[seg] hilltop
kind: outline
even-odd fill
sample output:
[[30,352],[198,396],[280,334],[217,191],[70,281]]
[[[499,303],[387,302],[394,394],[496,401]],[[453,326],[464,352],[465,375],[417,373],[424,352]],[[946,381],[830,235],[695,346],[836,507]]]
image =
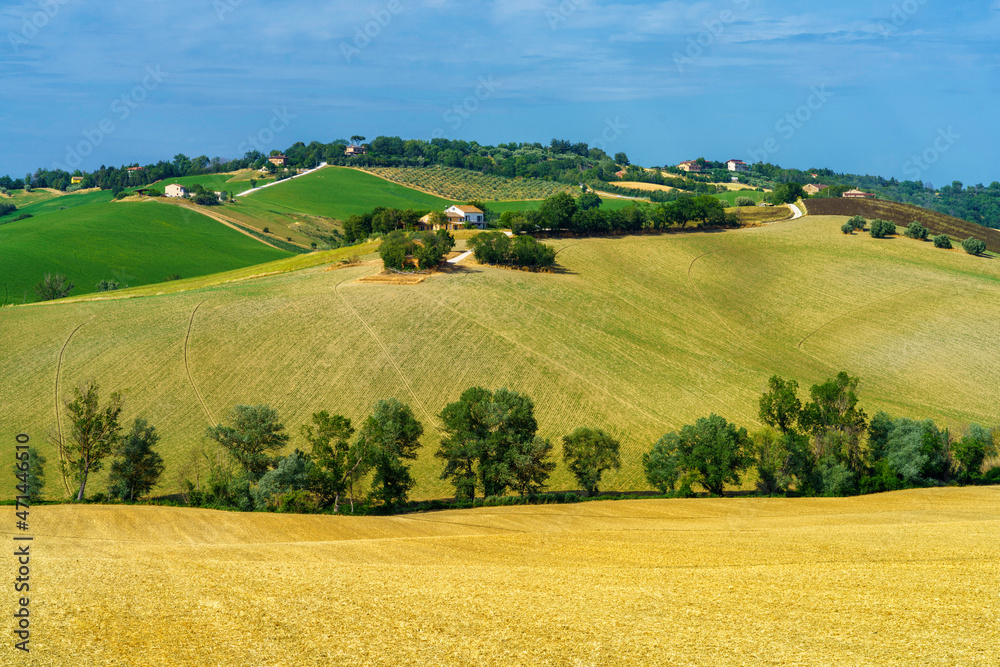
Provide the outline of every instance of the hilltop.
[[[297,431],[319,409],[361,421],[379,398],[395,397],[409,404],[425,427],[415,498],[451,496],[451,487],[439,479],[437,413],[469,386],[510,387],[534,398],[541,436],[559,438],[581,424],[603,428],[623,441],[623,470],[605,478],[608,489],[646,489],[638,461],[658,437],[713,411],[750,428],[756,424],[758,397],[773,373],[809,386],[845,370],[863,379],[861,402],[870,415],[878,410],[959,427],[970,421],[992,424],[997,414],[991,388],[999,374],[1000,335],[992,321],[1000,291],[1000,270],[995,261],[902,238],[889,241],[841,234],[842,217],[810,217],[737,231],[555,239],[559,273],[537,274],[466,264],[411,286],[361,283],[358,279],[380,270],[377,264],[323,265],[238,282],[206,281],[174,293],[21,307],[0,310],[8,342],[0,352],[6,375],[0,401],[19,408],[0,417],[4,429],[29,431],[52,461],[56,453],[45,437],[56,427],[54,385],[63,399],[74,385],[89,379],[126,394],[126,419],[142,414],[160,429],[167,468],[160,491],[174,491],[181,473],[190,475],[206,426],[219,422],[234,404],[268,403],[277,409],[293,437],[288,449],[305,446]],[[554,489],[577,488],[562,465],[552,479]],[[358,250],[303,256],[333,262]]]

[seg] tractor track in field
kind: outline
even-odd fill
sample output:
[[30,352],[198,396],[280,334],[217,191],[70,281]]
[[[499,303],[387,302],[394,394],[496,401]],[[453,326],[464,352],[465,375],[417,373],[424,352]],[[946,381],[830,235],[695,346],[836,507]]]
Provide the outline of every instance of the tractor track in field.
[[559,368],[569,375],[592,387],[597,391],[609,397],[619,403],[643,415],[652,421],[659,422],[660,420],[640,407],[624,399],[620,396],[595,384],[590,380],[548,356],[514,339],[468,315],[463,313],[443,301],[438,300],[437,304],[451,311],[459,316],[532,355],[539,357],[555,367]]
[[716,317],[726,330],[728,330],[734,337],[738,337],[736,333],[728,324],[725,320],[709,303],[693,279],[691,274],[694,266],[697,261],[702,258],[720,251],[718,250],[711,250],[695,257],[689,265],[687,273],[688,282],[697,294],[699,299],[708,310]]
[[437,421],[430,414],[427,410],[422,401],[420,401],[407,379],[384,343],[353,306],[340,291],[341,285],[352,278],[345,278],[336,284],[335,291],[342,301],[364,327],[375,342],[379,345],[387,359],[391,364],[416,405],[418,405],[430,424],[434,425],[437,429]]
[[797,349],[804,352],[803,346],[806,341],[821,330],[840,319],[847,318],[856,313],[876,305],[884,301],[894,299],[908,293],[923,289],[925,287],[914,287],[894,293],[870,303],[857,307],[839,315],[833,317],[818,327],[801,339],[797,345]]
[[[64,454],[64,440],[59,407],[59,386],[64,353],[73,337],[84,325],[96,318],[91,319],[78,325],[68,336],[59,352],[55,377],[54,392],[56,422],[57,426],[58,446],[58,450],[61,466],[65,467],[67,463]],[[72,493],[67,482],[65,475],[61,475],[64,487],[68,495]]]
[[217,422],[214,419],[197,386],[194,381],[189,360],[189,343],[193,327],[194,318],[201,305],[205,304],[205,299],[196,305],[190,316],[184,343],[183,352],[185,370],[190,384],[197,398],[210,422],[210,426],[215,426]]

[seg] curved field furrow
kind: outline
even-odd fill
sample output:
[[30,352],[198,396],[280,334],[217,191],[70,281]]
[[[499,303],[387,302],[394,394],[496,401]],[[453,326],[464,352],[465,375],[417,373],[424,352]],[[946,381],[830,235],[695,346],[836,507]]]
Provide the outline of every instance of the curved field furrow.
[[206,301],[201,301],[195,307],[192,312],[188,325],[184,342],[184,361],[185,371],[191,387],[195,393],[199,402],[208,418],[210,427],[216,425],[217,423],[199,391],[192,374],[188,351],[195,316],[198,310]]

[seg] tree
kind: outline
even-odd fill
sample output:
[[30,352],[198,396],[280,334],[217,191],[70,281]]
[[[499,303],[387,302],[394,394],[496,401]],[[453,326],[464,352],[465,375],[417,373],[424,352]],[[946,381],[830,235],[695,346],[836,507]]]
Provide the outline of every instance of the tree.
[[873,219],[869,226],[869,233],[874,238],[881,239],[896,233],[896,225],[890,221],[879,219]]
[[47,273],[41,282],[36,285],[34,289],[40,301],[46,301],[64,298],[69,295],[74,286],[73,282],[68,282],[65,276],[58,274],[53,275]]
[[602,201],[599,195],[593,192],[585,192],[577,198],[576,203],[577,209],[583,211],[599,208],[603,202]]
[[851,225],[854,230],[860,231],[864,231],[867,224],[867,220],[862,216],[856,215],[848,219],[847,224]]
[[949,237],[944,234],[933,236],[932,240],[936,248],[948,249],[952,249],[952,244]]
[[164,469],[163,458],[152,449],[159,440],[159,435],[154,427],[144,419],[136,418],[130,431],[116,451],[116,459],[112,462],[108,485],[108,493],[109,497],[127,501],[132,501],[148,493],[157,483]]
[[316,471],[311,482],[310,489],[319,495],[324,504],[333,504],[335,514],[339,511],[340,496],[346,491],[350,491],[351,510],[353,513],[353,484],[368,471],[363,448],[351,446],[350,440],[355,431],[349,419],[340,415],[330,415],[325,410],[312,415],[313,425],[303,425],[301,431],[312,448],[312,458],[316,465]]
[[584,427],[580,427],[569,435],[563,437],[563,458],[570,470],[589,495],[597,494],[600,481],[604,472],[611,469],[620,469],[620,443],[602,430]]
[[553,231],[569,228],[574,214],[577,209],[577,204],[572,195],[564,192],[549,197],[543,201],[539,209],[543,220],[543,224]]
[[792,182],[777,186],[767,197],[770,203],[777,204],[793,203],[799,199],[806,196],[801,184]]
[[808,484],[813,464],[808,438],[796,432],[779,432],[771,427],[757,432],[751,437],[754,457],[758,473],[757,490],[766,495],[785,494],[794,484],[802,491]]
[[479,232],[466,243],[473,249],[476,260],[484,264],[502,264],[507,262],[511,241],[504,233],[497,231]]
[[354,135],[350,138],[352,145],[358,145],[365,141],[366,137],[359,135]]
[[982,476],[982,467],[987,457],[996,456],[997,449],[993,434],[983,427],[977,424],[970,424],[963,438],[955,443],[952,448],[953,457],[957,465],[957,472],[960,480],[965,483],[978,481]]
[[280,450],[288,442],[289,437],[284,431],[284,426],[280,423],[278,413],[268,405],[236,405],[230,414],[231,427],[220,424],[207,428],[206,435],[226,449],[229,453],[254,480],[259,479],[267,470],[275,465],[275,460],[268,456],[267,452]]
[[913,220],[907,227],[904,233],[907,237],[918,240],[926,240],[930,231],[918,222]]
[[916,421],[905,418],[901,418],[894,421],[886,443],[885,459],[893,472],[906,484],[911,486],[946,481],[949,471],[948,452],[950,439],[947,431],[940,431],[932,420]]
[[315,464],[308,455],[296,449],[293,453],[281,459],[274,469],[268,471],[260,479],[253,491],[255,509],[260,510],[278,510],[285,496],[291,492],[304,491],[315,476],[314,472]]
[[22,451],[15,454],[16,461],[13,466],[13,471],[18,482],[18,491],[20,495],[27,495],[30,503],[43,500],[43,490],[45,482],[44,475],[44,469],[47,459],[34,447],[30,447],[26,452]]
[[811,401],[803,406],[799,418],[799,426],[814,437],[815,459],[819,461],[831,454],[855,471],[859,470],[862,464],[860,445],[860,439],[867,426],[867,415],[857,407],[858,401],[857,391],[860,380],[842,371],[834,378],[810,388]]
[[99,386],[94,382],[90,382],[83,387],[74,389],[75,399],[65,405],[71,422],[70,436],[71,444],[59,442],[64,473],[71,473],[79,484],[78,501],[83,500],[88,477],[91,472],[97,472],[102,468],[104,459],[114,451],[121,439],[119,419],[123,404],[120,394],[112,393],[107,404],[102,408],[99,403]]
[[677,446],[681,454],[684,468],[688,473],[691,480],[699,483],[713,495],[722,496],[726,484],[739,484],[742,472],[751,464],[750,439],[745,428],[739,428],[717,415],[713,414],[706,418],[701,418],[693,425],[685,425],[678,434]]
[[851,224],[847,223],[845,223],[841,228],[842,234],[843,232],[846,236],[848,234],[852,234],[854,230],[854,228]]
[[507,458],[511,474],[511,486],[523,497],[527,494],[540,493],[547,485],[548,478],[555,469],[556,463],[551,460],[553,445],[549,440],[536,436],[530,440],[514,444]]
[[117,281],[109,280],[101,280],[96,286],[96,291],[101,292],[114,291],[119,289],[120,285]]
[[[681,476],[684,465],[680,447],[678,433],[666,433],[653,446],[651,450],[643,455],[642,461],[647,480],[651,485],[664,494],[673,492]],[[682,495],[690,495],[690,488],[686,484],[682,486]]]
[[482,487],[484,497],[503,495],[510,485],[523,493],[542,486],[555,466],[546,460],[551,451],[551,445],[536,437],[537,426],[533,401],[527,396],[502,388],[492,392],[482,387],[472,387],[463,392],[459,400],[447,405],[440,415],[445,435],[435,456],[447,462],[440,478],[452,480],[458,498],[474,498],[477,486]]
[[372,415],[367,418],[359,434],[358,446],[362,448],[374,471],[372,482],[372,494],[383,506],[391,509],[407,500],[409,491],[415,486],[415,482],[403,460],[415,460],[424,428],[414,417],[410,408],[396,399],[380,400],[376,405]]
[[981,240],[971,237],[961,242],[963,248],[968,254],[975,255],[981,255],[986,249],[986,244]]
[[790,433],[798,419],[801,409],[801,403],[797,396],[798,386],[796,381],[786,381],[778,376],[772,376],[769,380],[769,390],[759,398],[759,414],[761,421],[768,425],[776,428],[783,433]]

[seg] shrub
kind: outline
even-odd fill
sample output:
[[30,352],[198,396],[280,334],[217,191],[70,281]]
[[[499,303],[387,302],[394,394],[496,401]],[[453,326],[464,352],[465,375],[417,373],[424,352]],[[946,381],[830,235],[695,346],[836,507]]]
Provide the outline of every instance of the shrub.
[[975,255],[982,254],[986,249],[986,243],[976,238],[970,237],[963,241],[961,245],[968,254]]
[[124,190],[119,192],[114,196],[115,201],[116,200],[121,200],[128,196],[130,194]]
[[849,224],[856,230],[860,231],[864,231],[867,224],[866,219],[862,216],[856,215],[848,219],[847,224]]
[[919,240],[925,240],[928,238],[929,230],[918,222],[914,221],[909,224],[904,232],[907,237]]
[[817,466],[814,485],[818,488],[814,489],[825,497],[837,497],[850,495],[855,491],[854,475],[844,463],[838,462],[834,456],[827,456],[822,458]]
[[740,196],[735,198],[734,202],[737,207],[755,206],[756,204],[753,198],[746,196]]
[[951,241],[947,235],[942,234],[937,236],[933,237],[933,243],[936,248],[951,249],[952,247]]
[[978,424],[970,424],[964,437],[953,445],[953,456],[959,478],[964,482],[974,482],[982,478],[982,466],[987,457],[996,456],[997,450],[992,433]]
[[14,218],[14,221],[18,221],[28,219],[33,217],[33,215],[29,213],[22,213],[20,214]]
[[96,286],[96,292],[104,292],[118,290],[120,286],[118,282],[110,280],[101,280]]
[[13,204],[8,202],[0,202],[0,216],[4,216],[16,211],[17,207]]
[[315,465],[306,454],[296,449],[293,453],[281,459],[276,468],[265,473],[261,478],[253,492],[255,508],[259,510],[274,510],[279,508],[282,500],[289,503],[288,493],[294,491],[303,491],[309,486],[311,470]]
[[842,225],[841,230],[844,234],[852,234],[854,230],[854,226],[849,223],[844,223],[846,224]]
[[880,239],[895,234],[895,224],[889,221],[878,219],[873,219],[870,224],[869,232],[872,237]]
[[905,418],[901,418],[894,421],[885,444],[885,458],[893,472],[906,483],[912,485],[922,485],[946,480],[949,471],[948,454],[948,434],[939,430],[932,420],[916,421]]

